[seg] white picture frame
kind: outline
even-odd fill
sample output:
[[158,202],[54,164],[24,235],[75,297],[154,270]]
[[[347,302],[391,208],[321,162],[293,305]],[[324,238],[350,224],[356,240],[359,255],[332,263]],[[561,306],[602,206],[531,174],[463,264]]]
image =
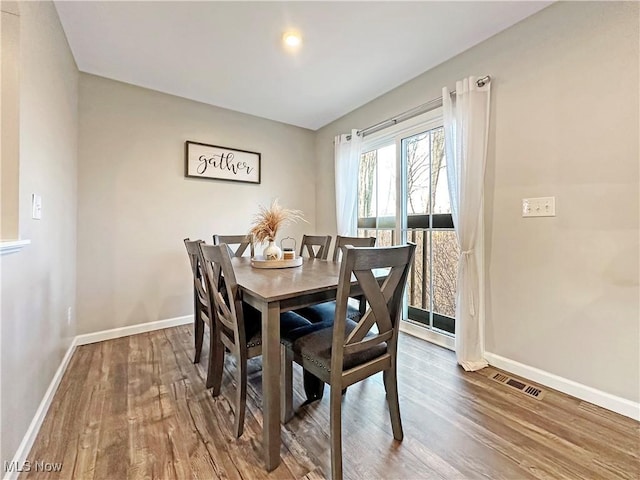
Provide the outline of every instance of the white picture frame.
[[261,153],[191,141],[185,141],[185,177],[199,178],[257,184],[261,184]]

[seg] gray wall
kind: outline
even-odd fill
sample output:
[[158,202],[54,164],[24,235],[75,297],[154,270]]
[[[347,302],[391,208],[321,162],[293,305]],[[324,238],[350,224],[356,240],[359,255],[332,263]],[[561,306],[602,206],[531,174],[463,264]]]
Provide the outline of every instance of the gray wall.
[[[368,126],[441,95],[442,86],[454,87],[457,80],[470,75],[492,74],[491,132],[485,183],[486,335],[487,351],[636,402],[640,400],[639,343],[639,155],[639,45],[639,6],[636,2],[621,3],[561,2],[546,9],[319,130],[317,137],[317,231],[335,232],[333,135]],[[519,213],[522,197],[556,196],[556,218],[523,219]]]
[[[67,323],[67,307],[75,308],[76,256],[77,91],[78,73],[53,5],[49,2],[21,2],[20,7],[20,47],[21,51],[20,122],[19,228],[22,238],[31,239],[31,244],[18,253],[1,257],[1,408],[0,461],[11,459],[24,435],[65,352],[76,333],[74,321]],[[41,220],[31,220],[31,193],[41,194],[43,203]]]
[[[314,133],[308,130],[223,109],[91,75],[80,74],[79,140],[78,289],[79,332],[84,333],[192,314],[192,288],[183,237],[200,238],[210,242],[213,233],[228,234],[246,233],[260,204],[267,205],[277,197],[282,205],[302,210],[309,224],[301,223],[283,230],[279,238],[290,235],[300,239],[303,233],[315,231]],[[184,140],[190,140],[262,153],[262,181],[261,185],[185,178],[184,173]]]

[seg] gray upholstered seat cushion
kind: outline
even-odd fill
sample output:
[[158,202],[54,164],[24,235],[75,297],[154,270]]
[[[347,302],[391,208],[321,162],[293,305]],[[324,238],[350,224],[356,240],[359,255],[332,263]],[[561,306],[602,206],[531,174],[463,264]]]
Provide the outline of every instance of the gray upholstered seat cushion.
[[[311,333],[301,336],[293,341],[290,347],[295,353],[319,366],[328,372],[331,372],[331,358],[333,329],[331,324],[324,323],[312,325],[309,329],[315,329]],[[385,342],[360,352],[344,356],[343,369],[347,370],[383,355],[386,351],[386,342]],[[356,328],[357,323],[349,319],[346,319],[345,334],[345,338]]]
[[333,324],[333,320],[329,322],[324,322],[312,323],[305,319],[307,325],[302,325],[297,328],[291,328],[286,331],[281,330],[281,343],[286,346],[292,348],[294,342],[300,338],[310,334],[319,330],[330,328]]
[[[262,344],[261,329],[261,312],[245,303],[243,303],[243,310],[245,325],[245,333],[247,340],[247,347],[254,347]],[[287,337],[292,332],[311,325],[308,320],[294,312],[285,312],[280,315],[280,320],[281,336]],[[226,333],[231,337],[231,332]]]
[[[312,323],[319,323],[332,322],[335,315],[336,303],[335,301],[330,301],[295,310],[296,312],[308,320]],[[358,309],[348,304],[347,307],[347,318],[357,322],[361,316]]]

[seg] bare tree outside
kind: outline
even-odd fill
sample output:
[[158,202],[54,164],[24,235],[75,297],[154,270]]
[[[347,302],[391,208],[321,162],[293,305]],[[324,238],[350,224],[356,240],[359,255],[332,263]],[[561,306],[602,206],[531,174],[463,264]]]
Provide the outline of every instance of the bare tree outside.
[[403,142],[403,148],[405,152],[407,164],[407,204],[408,214],[424,214],[429,213],[430,188],[431,166],[430,158],[431,154],[430,149],[430,136],[428,132],[407,138]]
[[432,235],[434,290],[434,300],[433,311],[442,315],[455,318],[456,303],[455,303],[457,283],[457,269],[458,261],[460,256],[458,244],[455,236],[455,232],[449,231],[433,231]]
[[375,215],[375,189],[377,154],[377,150],[375,150],[361,154],[359,169],[358,196],[358,218],[364,218]]

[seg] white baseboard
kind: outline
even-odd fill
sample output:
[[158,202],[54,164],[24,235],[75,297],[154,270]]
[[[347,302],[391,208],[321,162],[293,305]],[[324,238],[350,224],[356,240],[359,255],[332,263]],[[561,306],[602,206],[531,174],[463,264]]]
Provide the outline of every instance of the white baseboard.
[[[81,335],[74,337],[59,366],[17,450],[12,460],[12,465],[20,468],[28,459],[28,455],[38,434],[59,385],[77,346],[89,344],[112,339],[188,324],[193,322],[193,315],[179,317],[118,328]],[[20,473],[19,471],[6,472],[2,480],[12,480],[17,479]]]
[[84,345],[127,336],[183,325],[193,322],[193,315],[185,316],[139,324],[100,331],[92,333],[80,335],[76,336],[76,345]]
[[[59,385],[74,352],[76,347],[76,336],[68,348],[41,402],[12,460],[12,465],[20,467],[24,464],[35,440]],[[17,479],[20,473],[19,471],[5,472],[4,480]]]
[[518,362],[489,352],[485,352],[485,357],[489,364],[513,374],[551,388],[633,419],[640,422],[640,404],[579,383],[542,370]]

